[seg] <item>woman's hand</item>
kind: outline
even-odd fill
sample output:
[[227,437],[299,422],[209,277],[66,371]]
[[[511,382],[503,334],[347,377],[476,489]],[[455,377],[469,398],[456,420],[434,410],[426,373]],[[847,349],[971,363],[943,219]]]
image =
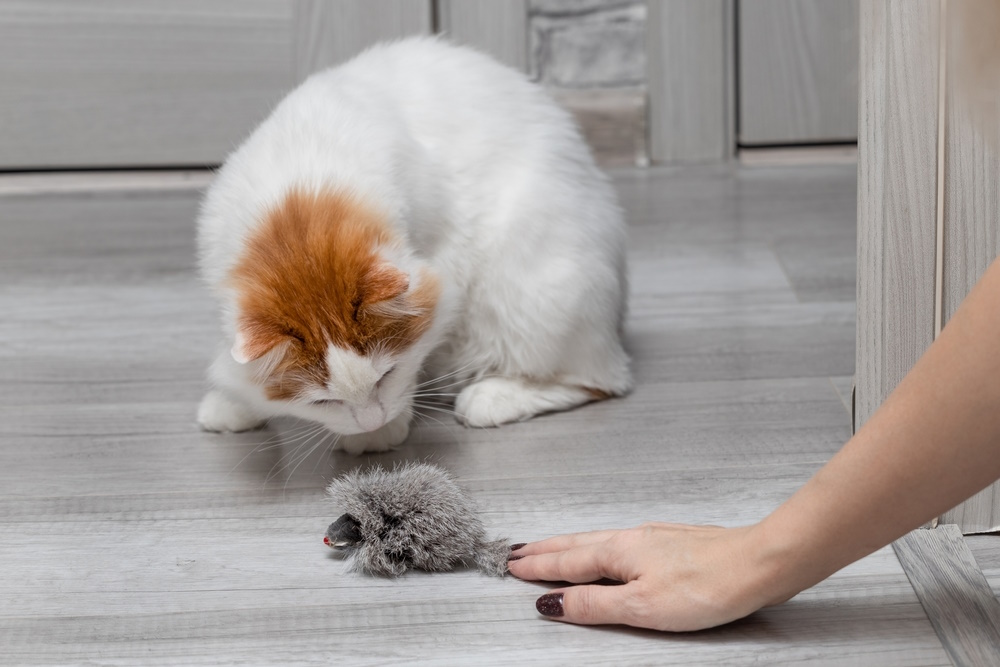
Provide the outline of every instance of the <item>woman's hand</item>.
[[667,631],[691,631],[720,625],[747,615],[762,607],[787,600],[797,591],[777,591],[772,582],[780,580],[780,566],[759,541],[754,527],[732,528],[656,523],[649,523],[633,529],[571,534],[525,545],[512,553],[509,569],[514,576],[527,580],[561,581],[582,584],[608,579],[623,585],[578,585],[555,590],[541,597],[536,604],[540,612],[563,621],[582,624],[621,624]]

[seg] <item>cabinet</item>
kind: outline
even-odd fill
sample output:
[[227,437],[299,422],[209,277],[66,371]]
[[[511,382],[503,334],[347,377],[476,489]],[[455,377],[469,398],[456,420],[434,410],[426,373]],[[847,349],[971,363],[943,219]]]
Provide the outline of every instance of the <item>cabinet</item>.
[[[858,199],[858,313],[855,412],[855,426],[860,426],[883,401],[948,321],[968,291],[1000,251],[998,183],[1000,179],[1000,160],[996,150],[989,148],[964,98],[955,94],[956,43],[947,17],[967,0],[861,0],[861,20]],[[939,518],[940,522],[958,524],[965,534],[1000,530],[1000,485],[996,484]]]

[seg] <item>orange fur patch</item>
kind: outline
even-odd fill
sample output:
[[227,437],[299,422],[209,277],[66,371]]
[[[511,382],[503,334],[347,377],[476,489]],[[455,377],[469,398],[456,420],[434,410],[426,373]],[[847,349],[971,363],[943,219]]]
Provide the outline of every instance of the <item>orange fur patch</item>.
[[377,348],[395,353],[413,344],[429,327],[440,289],[436,277],[424,271],[416,288],[410,291],[409,275],[384,261],[378,254],[379,247],[391,244],[396,239],[384,217],[358,200],[342,193],[291,191],[280,204],[268,212],[259,228],[249,236],[244,252],[232,272],[232,283],[238,294],[238,324],[247,358],[256,359],[281,344],[281,359],[262,380],[271,399],[292,399],[308,385],[324,385],[327,379],[325,353],[330,343],[365,355]]

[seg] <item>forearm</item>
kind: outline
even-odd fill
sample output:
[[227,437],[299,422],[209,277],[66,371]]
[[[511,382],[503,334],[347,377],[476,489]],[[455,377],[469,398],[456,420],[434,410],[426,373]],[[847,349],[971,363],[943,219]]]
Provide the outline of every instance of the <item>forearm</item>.
[[765,605],[781,602],[959,503],[1000,476],[1000,264],[994,263],[934,344],[867,424],[800,490],[758,525],[732,529],[649,523],[635,529],[563,536],[523,546],[508,565],[512,574],[523,579],[584,583],[606,578],[623,582],[623,586],[574,586],[545,595],[539,601],[539,611],[574,623],[619,623],[675,631],[706,628],[740,618]]
[[851,562],[870,553],[958,504],[1000,476],[1000,265],[995,261],[935,342],[872,418],[812,479],[754,530],[761,553],[782,571],[780,599],[816,583]]

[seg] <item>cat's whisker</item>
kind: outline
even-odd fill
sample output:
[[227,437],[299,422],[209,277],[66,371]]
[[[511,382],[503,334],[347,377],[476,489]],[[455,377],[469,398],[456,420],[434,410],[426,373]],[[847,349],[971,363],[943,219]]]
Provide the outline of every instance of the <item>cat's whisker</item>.
[[319,438],[314,445],[307,450],[299,459],[286,478],[284,487],[283,488],[283,494],[286,489],[288,483],[294,475],[299,466],[309,458],[319,447],[323,445],[326,440],[326,435]]
[[315,437],[328,431],[325,427],[321,426],[313,430],[299,436],[295,445],[296,450],[312,440]]
[[412,397],[411,404],[416,405],[425,405],[438,406],[447,405],[435,400],[425,400],[421,397],[417,396],[418,397]]
[[419,417],[424,420],[430,420],[449,430],[453,430],[458,427],[457,421],[444,421],[422,411],[420,411],[426,408],[419,407],[413,413],[415,417]]
[[[295,444],[295,447],[290,457],[291,461],[279,466],[284,460],[280,461],[272,466],[270,471],[264,481],[269,483],[275,472],[276,467],[278,473],[288,469],[288,466],[297,459],[299,452],[311,442],[319,434],[322,441],[322,434],[326,429],[321,426],[312,431],[304,441]],[[286,476],[285,482],[286,488],[288,484],[288,479]],[[293,468],[292,472],[295,472]]]
[[449,376],[435,379],[419,383],[414,386],[414,389],[421,390],[426,389],[441,388],[444,382],[451,380],[446,386],[453,386],[468,382],[468,379],[464,378],[460,379],[455,379],[455,376],[451,375]]
[[504,377],[503,375],[494,373],[495,374],[485,374],[459,380],[448,384],[443,385],[426,386],[441,381],[440,379],[447,379],[447,375],[439,379],[423,383],[417,385],[416,389],[422,389],[427,386],[428,389],[435,390],[445,389],[456,386],[467,384],[489,378],[498,377]]
[[456,425],[453,423],[449,424],[439,419],[433,417],[429,415],[423,413],[415,412],[413,417],[418,417],[425,421],[428,420],[432,421],[446,428],[451,428]]
[[316,432],[325,428],[323,425],[307,424],[287,433],[281,433],[271,438],[257,447],[254,451],[266,451],[282,447],[311,436]]
[[300,441],[296,446],[296,450],[299,451],[319,436],[318,437],[321,442],[324,436],[329,433],[328,429],[324,426],[320,426],[309,434],[308,436],[303,436]]
[[[273,435],[263,442],[258,444],[249,452],[231,469],[230,474],[238,468],[249,458],[253,455],[259,452],[264,452],[284,445],[288,434],[284,433],[278,433]],[[292,433],[300,433],[313,427],[313,424],[305,424],[293,429]],[[269,418],[265,424],[269,426],[273,418]]]
[[431,405],[427,404],[415,404],[418,408],[432,410],[453,416],[457,416],[457,414],[454,410],[450,410],[436,406]]
[[[334,434],[335,437],[330,445],[327,449],[327,456],[329,456],[336,447],[339,440],[343,437],[342,434]],[[313,473],[316,473],[319,464],[322,458],[318,457],[314,464]]]
[[476,362],[472,361],[467,363],[461,367],[446,374],[441,375],[429,380],[416,384],[418,388],[432,383],[441,381],[465,371],[474,366]]
[[435,391],[468,384],[468,380],[465,379],[442,385],[437,384],[426,386],[419,386],[414,389],[418,391]]
[[271,469],[271,473],[267,476],[266,481],[269,482],[276,480],[279,475],[283,476],[285,480],[281,488],[283,494],[288,488],[288,484],[301,458],[304,447],[304,445],[298,447],[287,457],[282,459],[281,463],[276,465]]
[[450,392],[419,392],[417,393],[411,394],[407,397],[410,398],[441,397],[449,397],[453,398],[458,396],[458,393]]
[[313,422],[304,422],[306,423],[299,424],[286,431],[276,433],[268,442],[278,439],[286,439],[291,436],[297,435],[303,432],[317,427],[317,424]]

